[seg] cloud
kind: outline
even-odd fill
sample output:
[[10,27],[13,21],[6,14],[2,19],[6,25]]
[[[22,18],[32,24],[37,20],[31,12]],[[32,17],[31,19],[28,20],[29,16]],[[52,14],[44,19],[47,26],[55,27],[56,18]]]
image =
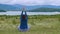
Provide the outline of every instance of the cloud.
[[12,4],[10,5],[17,4],[26,5],[30,5],[28,6],[33,5],[53,5],[60,6],[60,0],[0,0],[0,4]]
[[[19,5],[20,4],[27,5],[41,5],[45,2],[44,1],[40,0],[29,0],[23,1],[24,0],[20,1]],[[17,1],[17,3],[18,3],[18,2]]]

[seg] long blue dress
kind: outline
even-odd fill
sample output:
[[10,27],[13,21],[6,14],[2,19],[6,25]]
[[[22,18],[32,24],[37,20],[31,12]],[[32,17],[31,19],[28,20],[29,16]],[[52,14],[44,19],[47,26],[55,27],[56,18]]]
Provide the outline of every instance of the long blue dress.
[[25,14],[24,15],[22,10],[20,21],[20,29],[23,30],[27,30],[28,29],[27,20],[28,22],[28,17],[25,10]]

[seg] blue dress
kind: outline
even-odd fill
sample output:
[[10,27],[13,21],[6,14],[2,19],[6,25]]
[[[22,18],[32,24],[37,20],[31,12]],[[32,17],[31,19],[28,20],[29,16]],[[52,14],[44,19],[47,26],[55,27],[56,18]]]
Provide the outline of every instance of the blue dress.
[[21,16],[20,20],[21,18],[20,23],[20,29],[28,29],[28,25],[27,24],[28,18],[25,10],[25,14],[24,15],[22,10]]

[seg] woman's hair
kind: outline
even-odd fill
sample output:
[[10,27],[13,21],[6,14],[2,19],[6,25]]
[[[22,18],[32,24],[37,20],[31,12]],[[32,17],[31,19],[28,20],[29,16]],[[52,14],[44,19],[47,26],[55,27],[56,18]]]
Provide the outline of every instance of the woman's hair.
[[25,15],[22,15],[22,18],[25,19]]

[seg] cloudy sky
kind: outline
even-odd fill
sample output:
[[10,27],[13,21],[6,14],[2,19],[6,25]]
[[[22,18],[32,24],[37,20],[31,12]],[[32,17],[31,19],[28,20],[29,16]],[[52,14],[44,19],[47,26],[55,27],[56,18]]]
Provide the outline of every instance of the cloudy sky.
[[60,6],[60,0],[0,0],[0,4],[8,4],[12,5],[16,4],[27,5],[31,6],[34,5],[53,5]]

